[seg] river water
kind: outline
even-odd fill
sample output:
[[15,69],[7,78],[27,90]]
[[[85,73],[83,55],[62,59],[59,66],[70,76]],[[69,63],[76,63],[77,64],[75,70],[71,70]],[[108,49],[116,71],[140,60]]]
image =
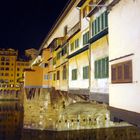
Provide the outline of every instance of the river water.
[[69,131],[65,131],[57,132],[49,131],[33,130],[23,129],[23,125],[24,113],[22,105],[18,102],[11,102],[1,101],[0,104],[0,140],[140,140],[140,129],[137,128],[133,126],[108,128],[91,130]]

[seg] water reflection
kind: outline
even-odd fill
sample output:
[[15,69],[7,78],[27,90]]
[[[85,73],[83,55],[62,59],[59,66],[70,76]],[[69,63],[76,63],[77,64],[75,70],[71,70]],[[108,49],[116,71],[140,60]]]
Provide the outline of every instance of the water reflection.
[[42,131],[38,131],[28,130],[24,130],[24,138],[21,139],[24,140],[140,140],[140,132],[137,128],[133,127],[119,127],[121,128],[115,127],[117,128],[98,129],[94,130],[89,130],[71,131],[56,132]]
[[49,131],[33,130],[25,129],[23,131],[23,109],[20,103],[18,102],[0,102],[0,140],[140,140],[140,131],[138,128],[134,127],[119,127],[103,129],[88,130],[72,131],[63,131],[59,132]]
[[18,102],[8,102],[2,101],[4,102],[0,102],[0,140],[20,140],[21,138],[21,132],[23,125],[23,110],[21,104]]

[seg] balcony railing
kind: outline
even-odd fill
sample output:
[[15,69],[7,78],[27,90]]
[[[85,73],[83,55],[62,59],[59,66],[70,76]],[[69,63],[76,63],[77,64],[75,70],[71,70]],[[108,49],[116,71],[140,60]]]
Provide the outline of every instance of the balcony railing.
[[79,29],[80,31],[80,26],[81,28],[80,23],[79,21],[75,26],[74,26],[68,31],[67,36],[69,38],[75,34]]

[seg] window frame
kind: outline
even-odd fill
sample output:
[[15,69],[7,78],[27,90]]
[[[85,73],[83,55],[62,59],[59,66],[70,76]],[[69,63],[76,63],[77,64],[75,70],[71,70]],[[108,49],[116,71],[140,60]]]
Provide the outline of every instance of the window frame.
[[75,68],[76,69],[72,69],[72,75],[71,79],[72,77],[72,81],[77,80],[77,76],[78,78],[77,73],[77,69]]
[[95,79],[99,79],[108,78],[109,76],[109,62],[108,58],[109,60],[108,56],[106,57],[104,57],[100,59],[94,61],[94,75]]
[[83,78],[84,80],[89,79],[89,66],[87,65],[88,66],[84,66],[83,69]]
[[[132,60],[126,60],[128,61],[119,62],[121,63],[112,64],[111,67],[111,83],[114,84],[119,84],[128,83],[132,83],[133,79],[132,64]],[[118,77],[120,73],[118,72],[119,70],[118,69],[119,67],[123,68],[120,70],[122,70],[122,74],[120,75],[123,77]],[[129,66],[129,71],[126,72],[125,69],[125,65]],[[125,74],[127,73],[128,75],[127,74],[128,78],[125,78]]]

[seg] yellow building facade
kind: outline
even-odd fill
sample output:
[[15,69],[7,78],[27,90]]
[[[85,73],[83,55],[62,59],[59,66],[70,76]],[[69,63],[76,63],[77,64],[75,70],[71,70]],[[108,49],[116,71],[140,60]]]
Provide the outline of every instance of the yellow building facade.
[[[41,77],[44,82],[40,82],[40,87],[45,87],[49,89],[53,88],[58,91],[62,92],[64,91],[70,94],[81,96],[87,99],[95,100],[100,102],[104,102],[108,103],[108,28],[106,7],[102,7],[98,8],[98,5],[102,5],[107,3],[107,1],[91,0],[79,0],[77,1],[73,1],[68,4],[66,8],[62,13],[58,20],[45,39],[40,48],[39,52],[43,52],[37,57],[40,57],[40,63],[34,61],[35,66],[37,64],[39,68],[37,69],[42,69],[43,73],[39,72],[39,70],[36,70],[32,67],[32,70],[35,70],[30,72],[33,78],[34,73],[40,79]],[[28,76],[24,78],[27,81],[29,80],[34,85],[35,82],[29,75],[30,79]],[[46,62],[46,68],[41,66]],[[25,81],[25,87],[29,87],[26,83]],[[44,53],[44,50],[47,50],[48,53]],[[104,99],[98,100],[100,98],[106,98]],[[98,73],[99,70],[102,74]],[[100,62],[102,64],[96,64]]]
[[[19,60],[18,57],[18,51],[16,51],[13,49],[0,49],[0,91],[2,96],[5,95],[5,96],[9,96],[11,99],[11,94],[13,94],[16,92],[14,91],[19,91],[20,89],[21,79],[23,79],[24,75],[24,69],[28,67],[29,66],[29,62],[24,60]],[[18,92],[15,96],[16,98],[17,96]],[[2,99],[4,98],[3,96]]]

